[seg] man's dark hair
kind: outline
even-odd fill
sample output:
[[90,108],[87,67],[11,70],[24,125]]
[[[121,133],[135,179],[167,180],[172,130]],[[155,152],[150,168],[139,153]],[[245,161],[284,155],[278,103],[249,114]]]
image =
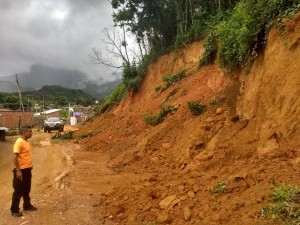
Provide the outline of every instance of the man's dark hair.
[[28,125],[23,125],[25,126],[21,126],[20,129],[20,134],[22,134],[28,130],[32,128],[32,127]]

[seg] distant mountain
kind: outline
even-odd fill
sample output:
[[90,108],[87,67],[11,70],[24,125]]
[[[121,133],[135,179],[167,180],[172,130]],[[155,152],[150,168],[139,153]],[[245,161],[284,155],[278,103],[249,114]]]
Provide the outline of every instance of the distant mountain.
[[[29,101],[31,105],[35,103],[43,103],[46,108],[50,108],[64,106],[68,106],[69,104],[74,105],[74,104],[79,105],[87,106],[95,104],[95,98],[86,93],[82,90],[78,89],[70,89],[55,85],[47,85],[38,90],[25,92],[22,92],[22,96],[24,107],[28,109],[30,106]],[[17,92],[9,93],[4,93],[0,92],[0,103],[6,108],[11,109],[15,109],[19,108],[19,97]]]
[[[102,78],[98,81],[92,80],[86,76],[83,72],[75,70],[58,69],[38,64],[36,64],[31,67],[29,72],[18,74],[18,78],[20,86],[22,92],[26,91],[30,91],[37,90],[41,88],[46,85],[58,85],[62,87],[74,89],[80,89],[84,91],[90,95],[96,98],[103,98],[114,88],[121,82],[120,78],[120,74],[113,73],[112,76],[117,79],[114,81],[105,82]],[[6,92],[11,93],[17,91],[16,79],[16,75],[12,75],[4,77],[0,77],[0,92]]]
[[36,91],[21,93],[24,97],[24,99],[28,98],[29,99],[42,100],[47,103],[56,105],[65,106],[70,103],[71,104],[75,104],[82,105],[86,106],[94,104],[95,100],[96,99],[83,91],[79,89],[70,89],[55,85],[47,85]]
[[78,97],[82,97],[94,99],[94,98],[80,89],[75,89],[65,88],[60,86],[54,85],[45,85],[47,86],[43,86],[41,89],[33,91],[23,92],[22,91],[22,96],[26,96],[30,95],[35,97],[33,98],[41,99],[45,98],[47,100],[51,100],[60,97],[64,97],[68,99],[68,100],[72,100]]
[[82,90],[91,95],[98,98],[98,99],[102,99],[108,96],[114,88],[118,86],[121,82],[121,79],[119,79],[117,80],[105,83],[101,85],[98,85],[94,83],[87,83],[85,88],[82,89]]

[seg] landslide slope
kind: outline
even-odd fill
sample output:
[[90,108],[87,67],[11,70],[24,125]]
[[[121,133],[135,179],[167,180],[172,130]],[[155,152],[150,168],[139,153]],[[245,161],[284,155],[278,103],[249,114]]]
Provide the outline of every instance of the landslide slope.
[[[106,166],[122,178],[122,174],[134,173],[138,178],[133,179],[129,183],[108,183],[113,189],[101,192],[101,186],[97,192],[103,197],[94,211],[111,224],[204,224],[208,225],[231,224],[261,224],[265,221],[260,215],[260,209],[268,204],[269,194],[274,188],[274,183],[283,182],[289,184],[300,185],[299,177],[300,173],[300,73],[300,13],[294,19],[286,22],[286,30],[282,33],[274,28],[270,31],[266,49],[258,55],[249,73],[236,72],[229,78],[217,64],[208,66],[200,70],[197,69],[198,62],[204,51],[202,40],[197,41],[176,52],[171,52],[161,57],[150,65],[139,92],[128,96],[113,110],[98,116],[83,126],[76,134],[81,147],[81,151],[95,158],[102,154],[108,155]],[[152,126],[143,122],[143,117],[150,114],[157,115],[162,106],[177,106],[178,109],[167,115],[162,123]],[[167,74],[175,74],[185,69],[185,77],[175,83],[162,92],[155,91],[160,87],[165,87],[163,77]],[[199,116],[192,115],[187,106],[188,101],[198,101],[206,105],[206,112]]]

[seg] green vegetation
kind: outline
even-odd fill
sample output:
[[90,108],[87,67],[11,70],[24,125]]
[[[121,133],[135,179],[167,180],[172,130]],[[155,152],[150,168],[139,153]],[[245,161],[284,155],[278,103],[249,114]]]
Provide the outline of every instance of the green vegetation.
[[51,137],[52,139],[63,140],[69,140],[73,138],[73,136],[74,132],[65,132],[62,134],[61,132],[58,132],[54,133]]
[[[39,104],[40,106],[44,105],[45,109],[59,107],[64,106],[68,106],[70,102],[73,106],[74,104],[86,106],[93,105],[96,100],[91,96],[79,89],[74,89],[64,88],[59,86],[53,85],[47,85],[36,91],[26,92],[22,92],[22,97],[24,108],[27,110],[31,109],[34,104]],[[20,102],[18,93],[0,93],[0,102],[5,108],[13,110],[20,109]]]
[[156,88],[155,86],[155,92],[161,93],[160,92],[162,88],[161,86],[157,86]]
[[279,0],[263,0],[259,1],[255,0],[240,0],[232,12],[232,15],[227,19],[215,26],[214,31],[218,38],[218,60],[221,66],[229,69],[230,71],[237,67],[245,68],[250,63],[251,63],[257,54],[259,48],[263,48],[266,44],[267,34],[270,27],[276,18],[280,21],[282,17],[291,17],[300,7],[300,0],[289,0],[285,1]]
[[155,221],[151,221],[153,222],[141,222],[141,224],[139,225],[155,225],[158,223]]
[[157,86],[155,89],[155,91],[160,92],[160,93],[164,91],[179,81],[186,76],[185,74],[185,70],[183,69],[181,70],[177,73],[173,74],[174,75],[168,74],[164,75],[162,79],[165,83],[166,84],[162,87],[159,87],[159,90]]
[[176,88],[171,91],[169,93],[166,98],[166,102],[167,101],[173,97],[178,91],[179,89]]
[[[200,38],[205,38],[204,46],[205,51],[198,63],[200,68],[215,61],[229,72],[237,68],[248,69],[258,53],[264,49],[269,29],[275,21],[279,29],[283,30],[282,18],[286,17],[291,18],[300,8],[300,0],[229,0],[209,1],[205,0],[201,1],[197,0],[152,1],[138,0],[112,0],[111,4],[114,11],[113,18],[116,27],[120,28],[123,37],[119,44],[111,43],[113,47],[120,46],[113,53],[123,60],[123,82],[127,91],[137,91],[147,70],[149,64],[157,59],[160,55],[172,50],[177,49],[191,42]],[[130,47],[126,39],[127,33],[135,38],[135,45],[137,45],[139,53],[130,59],[128,52]],[[156,92],[163,91],[174,83],[170,74],[164,77],[166,84],[164,87],[156,88]]]
[[211,100],[210,103],[212,105],[217,105],[218,103],[216,99],[215,98]]
[[119,102],[126,96],[127,92],[125,85],[122,82],[117,88],[112,91],[111,95],[109,95],[105,102],[105,103],[110,104],[115,104]]
[[95,134],[92,132],[84,134],[83,134],[78,137],[81,139],[83,139],[94,136]]
[[149,115],[145,115],[143,118],[144,122],[153,126],[154,126],[162,122],[163,122],[165,116],[166,116],[174,111],[175,111],[181,106],[176,104],[173,106],[164,106],[164,104],[162,103],[160,112],[156,115],[151,114]]
[[188,102],[187,105],[188,109],[191,111],[194,116],[196,116],[200,115],[205,112],[205,106],[200,104],[201,103],[194,101],[190,101],[192,102]]
[[224,193],[226,192],[226,188],[228,184],[226,183],[228,182],[222,181],[220,182],[218,182],[212,189],[212,193]]
[[111,107],[118,104],[126,95],[128,92],[128,90],[125,83],[120,83],[117,88],[115,88],[112,92],[96,110],[98,113],[102,113],[104,112]]
[[199,68],[200,68],[207,65],[212,63],[216,56],[217,51],[217,47],[215,39],[212,34],[209,34],[205,40],[204,45],[205,51],[202,56],[199,62]]
[[163,117],[164,117],[163,113],[159,112],[158,115],[148,114],[150,115],[145,115],[143,118],[144,122],[153,126],[154,126],[162,122],[163,121]]
[[139,83],[140,81],[138,75],[136,65],[134,61],[132,64],[133,65],[127,64],[125,65],[123,69],[123,82],[126,86],[129,91],[137,91],[139,87]]
[[276,221],[276,224],[297,225],[300,221],[300,187],[288,185],[283,183],[278,187],[274,190],[271,194],[272,199],[271,201],[272,205],[263,207],[261,210],[261,215],[269,221],[271,220]]
[[44,86],[40,89],[36,91],[22,93],[24,99],[31,98],[42,101],[44,99],[45,102],[52,102],[54,105],[59,106],[67,106],[69,103],[74,104],[82,105],[86,106],[94,104],[95,100],[93,97],[87,94],[83,91],[79,89],[75,89],[65,88],[60,86],[54,85],[48,85]]
[[183,69],[181,70],[177,73],[171,76],[168,74],[163,77],[163,81],[167,84],[161,89],[163,90],[167,89],[169,87],[179,81],[186,76],[185,74],[185,70]]
[[1,93],[0,91],[0,104],[4,104],[2,105],[7,109],[15,110],[20,109],[20,103],[18,95],[15,93],[16,94],[10,93]]
[[69,111],[64,109],[62,110],[60,110],[59,113],[59,117],[64,120],[66,120],[69,116]]

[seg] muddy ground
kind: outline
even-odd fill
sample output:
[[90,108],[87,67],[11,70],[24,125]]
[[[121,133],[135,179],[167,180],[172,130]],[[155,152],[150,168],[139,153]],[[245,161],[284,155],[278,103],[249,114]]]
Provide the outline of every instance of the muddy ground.
[[[0,188],[1,225],[42,225],[104,224],[108,225],[123,224],[143,225],[166,224],[199,224],[215,225],[220,224],[261,225],[266,221],[260,216],[260,210],[262,206],[268,204],[268,194],[274,187],[273,181],[284,181],[288,183],[294,182],[295,176],[299,176],[298,161],[297,153],[288,151],[274,158],[269,158],[268,162],[245,151],[246,155],[236,154],[243,159],[244,167],[240,161],[233,157],[233,161],[227,160],[217,164],[225,156],[215,155],[215,159],[210,158],[211,162],[206,163],[197,169],[191,171],[181,166],[169,165],[162,155],[160,159],[152,158],[150,163],[144,162],[140,159],[135,159],[127,165],[123,165],[118,168],[110,168],[109,154],[104,152],[87,151],[84,145],[79,144],[73,140],[68,142],[55,140],[51,140],[51,134],[41,132],[35,130],[31,141],[33,148],[34,163],[32,191],[31,195],[33,204],[39,208],[37,212],[26,212],[22,218],[15,218],[11,216],[9,210],[12,191],[12,171],[11,153],[14,140],[18,137],[7,137],[7,141],[1,143],[0,172],[1,179]],[[214,191],[214,185],[223,181],[227,181],[225,192]],[[274,171],[280,168],[279,175]],[[162,143],[166,149],[167,144]],[[164,210],[164,204],[168,205]]]
[[[66,176],[74,167],[71,157],[73,156],[74,151],[80,147],[74,143],[53,142],[50,134],[34,130],[33,136],[30,141],[33,147],[33,157],[34,163],[32,189],[31,198],[34,205],[38,207],[38,211],[34,212],[25,212],[23,217],[19,218],[15,218],[10,215],[10,209],[12,190],[12,172],[13,167],[12,160],[12,146],[17,136],[6,137],[6,142],[1,142],[0,165],[0,208],[0,225],[27,224],[46,224],[95,224],[88,221],[90,216],[89,213],[93,208],[94,201],[90,200],[92,192],[88,191],[83,195],[73,193],[73,192],[64,181]],[[103,169],[103,175],[106,175],[105,167],[101,168],[101,164],[96,167]],[[88,164],[93,162],[84,161]]]
[[[86,224],[111,224],[109,221],[105,222],[103,216],[98,210],[99,205],[103,200],[104,193],[111,193],[114,187],[121,185],[127,185],[138,180],[149,177],[147,174],[143,175],[132,173],[126,173],[118,174],[109,169],[106,165],[108,158],[105,154],[97,155],[87,155],[81,152],[79,144],[55,140],[50,137],[55,133],[50,134],[35,130],[30,141],[33,147],[33,156],[34,164],[31,196],[33,204],[38,207],[38,211],[34,212],[24,212],[24,216],[20,218],[15,218],[10,215],[10,209],[12,190],[12,172],[13,167],[12,160],[12,149],[14,141],[19,137],[15,136],[6,137],[6,141],[0,143],[1,148],[0,161],[0,198],[0,225],[12,225],[19,224],[38,225],[43,224],[47,225]],[[78,129],[71,127],[66,127],[66,132]]]

